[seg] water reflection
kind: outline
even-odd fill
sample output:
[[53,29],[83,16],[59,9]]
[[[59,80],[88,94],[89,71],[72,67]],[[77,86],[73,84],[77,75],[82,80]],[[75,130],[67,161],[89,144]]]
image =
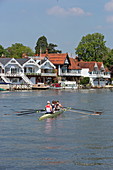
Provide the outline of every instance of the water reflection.
[[46,134],[50,134],[52,130],[52,123],[54,119],[49,118],[45,120],[45,132]]

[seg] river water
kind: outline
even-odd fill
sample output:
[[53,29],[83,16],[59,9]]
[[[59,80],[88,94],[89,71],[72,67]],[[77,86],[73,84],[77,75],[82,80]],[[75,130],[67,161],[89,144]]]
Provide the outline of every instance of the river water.
[[[75,90],[70,91],[64,90],[29,91],[25,91],[5,92],[7,91],[0,92],[0,170],[33,170],[37,169],[42,170],[58,170],[56,169],[65,170],[102,170],[100,169],[113,170],[113,92],[107,88],[107,90],[103,89],[93,90]],[[59,100],[65,106],[69,106],[74,108],[98,111],[102,111],[104,113],[101,115],[89,115],[89,112],[80,113],[81,111],[76,112],[70,111],[66,111],[61,115],[54,119],[49,119],[41,121],[37,120],[43,113],[34,113],[18,116],[19,112],[25,109],[29,111],[31,109],[44,108],[47,100]]]

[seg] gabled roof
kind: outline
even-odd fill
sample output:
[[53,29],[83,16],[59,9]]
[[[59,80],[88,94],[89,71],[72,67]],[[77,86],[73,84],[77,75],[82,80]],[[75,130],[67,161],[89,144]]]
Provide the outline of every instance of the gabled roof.
[[12,58],[0,58],[0,63],[2,63],[4,65],[8,63]]
[[42,58],[47,57],[51,63],[52,62],[54,65],[64,65],[67,58],[70,64],[68,53],[67,55],[67,53],[63,53],[59,54],[54,53],[52,54],[41,54],[40,58]]
[[38,65],[44,64],[43,63],[47,60],[45,55],[47,54],[41,54],[41,56],[33,56],[28,58],[32,58]]
[[28,61],[29,60],[31,59],[29,58],[18,58],[16,59],[19,64],[22,65]]
[[61,54],[48,54],[47,58],[48,56],[48,58],[53,64],[58,65],[64,65],[65,64],[65,60],[68,59],[69,62],[69,58],[67,53],[63,53]]
[[90,62],[86,62],[80,61],[82,62],[78,62],[78,66],[80,66],[82,68],[89,68],[89,71],[92,72],[94,70],[95,66],[96,63],[97,65],[97,69],[100,70],[101,70],[102,65],[103,67],[103,62],[99,62],[91,61],[92,62],[88,61]]
[[45,64],[47,66],[44,68],[49,69],[50,68],[49,65],[54,68],[56,68],[55,65],[52,64],[49,60],[46,60],[40,65],[42,69]]
[[78,66],[78,61],[77,61],[73,58],[69,58],[70,62],[70,66],[68,68],[71,70],[80,70],[81,68],[82,67]]

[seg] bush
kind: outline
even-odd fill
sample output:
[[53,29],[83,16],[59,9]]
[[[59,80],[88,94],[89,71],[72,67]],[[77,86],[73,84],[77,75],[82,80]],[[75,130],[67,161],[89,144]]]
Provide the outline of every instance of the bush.
[[89,84],[89,77],[83,77],[80,81],[81,86],[82,85],[86,85]]

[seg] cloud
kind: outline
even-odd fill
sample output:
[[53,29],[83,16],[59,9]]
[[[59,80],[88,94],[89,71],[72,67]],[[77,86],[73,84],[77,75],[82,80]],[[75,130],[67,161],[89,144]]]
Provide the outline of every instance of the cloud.
[[108,22],[112,23],[113,21],[113,16],[108,16],[107,18],[107,22]]
[[108,11],[113,11],[113,0],[109,1],[109,2],[105,4],[105,10]]
[[80,16],[87,15],[88,16],[92,14],[87,12],[86,12],[82,9],[77,7],[75,8],[71,8],[67,9],[67,10],[58,6],[55,6],[55,7],[48,9],[47,13],[50,15],[65,16]]

